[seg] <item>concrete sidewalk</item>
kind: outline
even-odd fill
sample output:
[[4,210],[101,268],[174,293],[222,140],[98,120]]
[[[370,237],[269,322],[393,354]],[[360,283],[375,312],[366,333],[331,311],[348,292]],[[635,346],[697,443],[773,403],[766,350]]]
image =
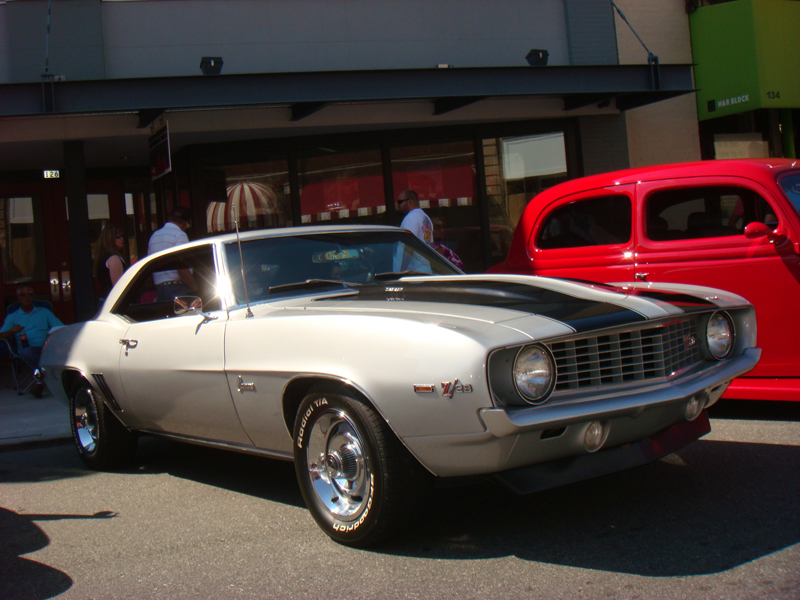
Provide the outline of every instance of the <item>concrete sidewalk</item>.
[[56,399],[48,390],[40,400],[30,394],[18,395],[15,390],[0,382],[0,451],[42,443],[55,443],[71,439],[71,434],[68,405]]

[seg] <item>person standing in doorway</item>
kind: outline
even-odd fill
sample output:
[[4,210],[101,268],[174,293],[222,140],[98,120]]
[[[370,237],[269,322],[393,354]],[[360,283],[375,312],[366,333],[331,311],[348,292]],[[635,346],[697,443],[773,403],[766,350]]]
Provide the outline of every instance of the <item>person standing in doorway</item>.
[[125,262],[122,256],[122,250],[124,246],[124,236],[121,228],[108,224],[102,231],[97,244],[95,264],[95,274],[100,284],[100,293],[98,302],[101,307],[112,288],[122,275],[126,268]]
[[[148,254],[153,254],[162,250],[188,243],[188,237],[185,232],[191,225],[191,214],[188,208],[178,206],[174,211],[169,221],[164,226],[153,233],[148,243]],[[188,295],[190,291],[195,291],[197,287],[190,269],[181,269],[153,272],[153,278],[159,302],[171,301],[177,296]]]

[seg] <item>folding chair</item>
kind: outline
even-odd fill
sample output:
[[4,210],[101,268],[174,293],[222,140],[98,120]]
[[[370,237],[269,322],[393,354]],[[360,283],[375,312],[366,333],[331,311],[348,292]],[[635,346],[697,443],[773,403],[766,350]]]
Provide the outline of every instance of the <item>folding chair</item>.
[[[37,381],[34,375],[34,369],[23,360],[19,353],[17,345],[16,335],[12,335],[11,337],[0,341],[0,355],[7,355],[10,360],[10,364],[13,383],[19,395],[25,395]],[[40,300],[33,300],[34,306],[46,308],[52,311],[52,303]],[[19,302],[14,302],[8,306],[6,311],[7,315],[11,314],[20,308]],[[22,377],[20,377],[20,371],[22,371]]]

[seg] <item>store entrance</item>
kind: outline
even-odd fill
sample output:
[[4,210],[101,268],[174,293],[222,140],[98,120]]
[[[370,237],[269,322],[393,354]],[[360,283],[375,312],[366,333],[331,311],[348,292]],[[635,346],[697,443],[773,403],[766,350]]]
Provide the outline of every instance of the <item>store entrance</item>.
[[[4,318],[8,306],[16,301],[16,288],[22,284],[29,284],[34,290],[36,299],[51,301],[56,316],[64,323],[75,323],[75,310],[69,242],[69,210],[64,183],[59,178],[40,182],[0,183],[0,293]],[[89,242],[94,244],[104,226],[111,222],[124,227],[126,222],[125,205],[118,182],[114,180],[87,181],[87,199],[89,210]]]

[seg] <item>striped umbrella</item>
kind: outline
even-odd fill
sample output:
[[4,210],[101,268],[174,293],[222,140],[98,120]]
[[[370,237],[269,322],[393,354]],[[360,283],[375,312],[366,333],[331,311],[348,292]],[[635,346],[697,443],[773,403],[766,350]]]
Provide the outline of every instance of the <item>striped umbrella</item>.
[[227,202],[223,203],[214,202],[209,204],[207,211],[207,224],[209,233],[231,231],[235,229],[234,220],[238,218],[239,228],[243,230],[276,227],[285,225],[285,216],[275,191],[268,185],[249,182],[241,182],[228,186],[227,191]]

